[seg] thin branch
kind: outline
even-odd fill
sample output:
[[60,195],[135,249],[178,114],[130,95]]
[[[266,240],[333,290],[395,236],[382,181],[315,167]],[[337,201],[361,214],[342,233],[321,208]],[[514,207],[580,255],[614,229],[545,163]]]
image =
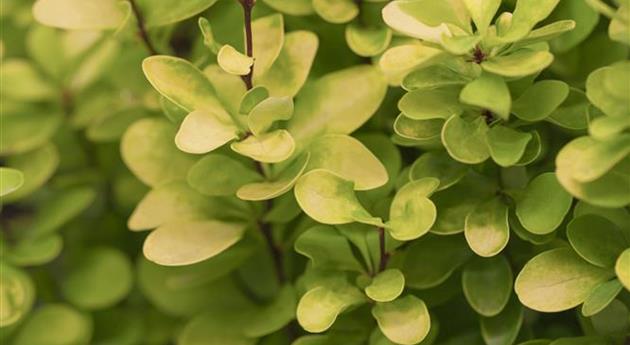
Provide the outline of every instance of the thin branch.
[[[258,226],[266,242],[274,263],[276,277],[280,285],[282,285],[287,281],[284,265],[284,261],[282,248],[275,243],[273,236],[271,225],[261,219],[258,222]],[[251,18],[252,10],[255,4],[255,0],[239,0],[243,8],[244,18],[245,35],[246,53],[249,57],[253,57],[253,38]],[[248,90],[253,87],[252,82],[253,66],[252,66],[249,73],[243,77],[243,82],[244,81]],[[263,214],[267,214],[272,209],[272,201],[268,199],[265,203],[265,209]],[[259,162],[255,162],[257,170],[261,175],[266,176],[263,165]]]
[[385,239],[386,241],[385,235],[385,231],[383,227],[378,227],[379,235],[380,260],[379,267],[379,271],[377,272],[381,272],[386,269],[389,258],[389,253],[387,253]]
[[140,37],[147,49],[151,55],[157,55],[158,53],[151,41],[145,26],[143,16],[138,6],[137,5],[135,0],[130,0],[131,8],[134,15],[136,19],[138,29],[138,33]]
[[[252,20],[251,16],[252,10],[255,4],[255,0],[239,0],[243,8],[246,46],[246,53],[248,57],[253,57],[253,41],[252,24]],[[254,65],[252,65],[248,74],[242,77],[242,78],[245,83],[248,90],[253,89],[252,77],[253,75]]]

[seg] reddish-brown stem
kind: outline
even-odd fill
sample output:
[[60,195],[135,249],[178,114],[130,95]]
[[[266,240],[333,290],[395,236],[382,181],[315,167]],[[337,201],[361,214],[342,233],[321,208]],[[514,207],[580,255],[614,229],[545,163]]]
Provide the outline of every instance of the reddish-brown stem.
[[[244,18],[245,35],[246,53],[248,57],[253,57],[253,45],[252,20],[251,15],[255,2],[254,0],[239,0],[243,8]],[[252,81],[254,66],[252,65],[248,74],[241,77],[245,83],[248,90],[252,89],[253,85]]]
[[144,19],[142,13],[137,5],[135,0],[130,0],[131,9],[136,19],[138,31],[138,34],[147,49],[151,55],[157,55],[158,53],[151,41],[145,26]]
[[382,272],[386,269],[389,257],[389,253],[387,253],[385,239],[386,241],[385,235],[385,231],[383,227],[378,227],[379,237],[380,259],[379,268],[378,272]]

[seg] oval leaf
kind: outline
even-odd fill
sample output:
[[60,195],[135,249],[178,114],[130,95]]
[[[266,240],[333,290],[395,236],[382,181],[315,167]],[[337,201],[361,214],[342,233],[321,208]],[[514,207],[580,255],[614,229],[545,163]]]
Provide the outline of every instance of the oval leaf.
[[[376,188],[386,184],[389,178],[386,169],[373,153],[368,150],[361,142],[352,137],[345,135],[340,135],[331,134],[318,137],[308,148],[311,155],[310,161],[307,169],[324,169],[330,171],[347,180],[353,181],[355,190],[368,190]],[[346,164],[346,162],[352,162],[352,164]]]
[[570,248],[557,248],[538,255],[529,261],[518,275],[515,284],[515,290],[521,302],[529,308],[543,312],[558,312],[570,309],[584,302],[594,288],[611,277],[611,272],[590,264],[582,259]]
[[434,204],[428,197],[436,190],[439,185],[439,180],[428,177],[408,183],[396,193],[390,208],[390,219],[387,224],[387,228],[391,236],[400,241],[407,241],[415,239],[427,233],[435,222],[437,215],[437,210]]
[[397,269],[389,269],[379,273],[365,289],[366,295],[376,302],[389,302],[395,300],[403,292],[405,280],[402,272]]
[[370,215],[359,202],[354,192],[353,183],[335,174],[323,169],[317,169],[304,174],[297,182],[294,189],[296,200],[304,212],[312,218],[319,222],[326,224],[343,224],[355,221],[369,224],[382,225],[381,220]]
[[147,237],[144,243],[143,251],[147,259],[161,265],[170,266],[179,266],[197,263],[215,256],[226,250],[240,240],[246,228],[245,224],[223,222],[215,220],[207,220],[203,221],[173,221],[161,226]]
[[572,201],[571,195],[566,192],[559,183],[554,173],[543,173],[535,178],[529,183],[522,196],[516,203],[516,214],[521,224],[529,231],[535,234],[542,235],[553,232],[562,222],[571,207]]
[[466,265],[463,270],[462,275],[462,286],[466,299],[470,305],[475,311],[483,316],[488,317],[496,316],[505,308],[509,301],[513,285],[513,279],[511,267],[506,257],[502,255],[487,259],[477,259]]
[[408,295],[391,302],[382,303],[378,303],[372,308],[372,313],[375,318],[382,333],[390,340],[398,344],[411,345],[419,343],[428,335],[431,325],[428,309],[423,301],[412,295]]

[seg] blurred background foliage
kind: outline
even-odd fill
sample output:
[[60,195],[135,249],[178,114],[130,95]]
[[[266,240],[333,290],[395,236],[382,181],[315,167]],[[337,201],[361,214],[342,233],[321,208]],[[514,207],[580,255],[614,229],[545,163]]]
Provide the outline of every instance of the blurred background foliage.
[[[143,257],[144,232],[128,231],[128,218],[153,186],[132,172],[121,158],[121,140],[130,127],[143,121],[155,136],[173,138],[184,112],[161,98],[146,79],[140,64],[147,57],[156,53],[185,58],[200,69],[216,63],[216,55],[204,42],[197,19],[206,17],[218,42],[240,48],[244,46],[242,5],[235,0],[177,1],[155,0],[111,1],[110,12],[100,12],[85,22],[69,20],[94,1],[41,1],[39,13],[31,0],[1,0],[0,170],[2,203],[0,218],[0,342],[17,345],[248,344],[394,344],[380,332],[367,303],[345,311],[325,335],[308,335],[295,321],[296,305],[318,273],[307,273],[308,259],[329,257],[334,270],[343,266],[344,248],[327,253],[308,248],[308,234],[317,223],[301,212],[291,195],[274,204],[286,204],[267,218],[282,251],[286,277],[277,282],[273,254],[259,233],[251,231],[227,251],[195,264],[176,267],[161,266]],[[529,233],[510,210],[511,237],[504,252],[490,263],[477,259],[462,235],[465,213],[493,188],[462,178],[455,162],[441,150],[396,139],[395,122],[405,89],[391,86],[374,114],[353,134],[385,164],[391,179],[385,188],[357,194],[373,215],[388,214],[393,193],[410,180],[432,176],[426,172],[435,162],[425,152],[440,152],[451,165],[454,186],[431,197],[440,215],[430,234],[406,245],[391,240],[392,264],[405,274],[407,294],[423,300],[431,313],[431,331],[421,344],[453,345],[564,344],[624,344],[628,333],[630,257],[627,250],[616,272],[626,289],[616,280],[602,292],[607,302],[597,310],[571,309],[550,314],[522,308],[512,289],[513,279],[534,256],[548,250],[561,257],[569,243],[582,255],[580,243],[604,241],[599,236],[580,238],[581,229],[616,227],[627,234],[630,229],[627,139],[614,168],[624,176],[598,192],[573,182],[579,167],[604,164],[597,160],[602,151],[583,152],[618,135],[628,136],[629,103],[611,106],[607,95],[589,97],[588,112],[581,111],[568,123],[541,122],[536,124],[542,149],[528,170],[502,169],[491,162],[475,165],[475,173],[497,177],[521,188],[538,175],[556,170],[562,185],[577,199],[551,231]],[[536,79],[560,79],[569,85],[577,107],[584,106],[586,92],[596,93],[608,79],[624,93],[630,84],[627,66],[601,68],[629,59],[628,1],[562,0],[540,26],[560,20],[574,20],[576,28],[548,42],[555,59]],[[385,25],[380,11],[389,1],[301,0],[259,0],[253,8],[253,19],[283,12],[284,31],[309,30],[317,35],[319,43],[306,85],[342,69],[365,64],[378,65],[384,51],[410,40]],[[173,159],[175,147],[146,133],[135,144],[155,150],[166,174],[193,165],[193,158]],[[246,203],[233,196],[217,200],[218,217],[238,217],[255,221],[264,210],[260,203]],[[477,288],[505,295],[501,317],[492,319],[466,292]],[[357,239],[361,224],[331,231],[327,243],[367,241],[369,249],[378,252],[378,235]],[[359,247],[352,246],[350,266],[363,265]],[[571,142],[561,161],[555,161],[559,151],[574,138],[585,136],[579,143]],[[513,11],[516,1],[504,0],[498,12]],[[492,290],[507,280],[508,292]],[[595,73],[600,75],[590,86],[586,79]],[[357,277],[357,287],[370,285]],[[547,195],[533,201],[544,205]],[[573,223],[569,238],[564,232]]]

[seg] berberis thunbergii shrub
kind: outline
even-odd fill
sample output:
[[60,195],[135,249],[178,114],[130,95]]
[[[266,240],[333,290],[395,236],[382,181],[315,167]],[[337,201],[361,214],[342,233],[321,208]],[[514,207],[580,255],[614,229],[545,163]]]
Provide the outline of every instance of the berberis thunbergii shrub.
[[2,0],[0,7],[0,161],[0,343],[10,345],[567,345],[628,345],[630,331],[630,0]]

